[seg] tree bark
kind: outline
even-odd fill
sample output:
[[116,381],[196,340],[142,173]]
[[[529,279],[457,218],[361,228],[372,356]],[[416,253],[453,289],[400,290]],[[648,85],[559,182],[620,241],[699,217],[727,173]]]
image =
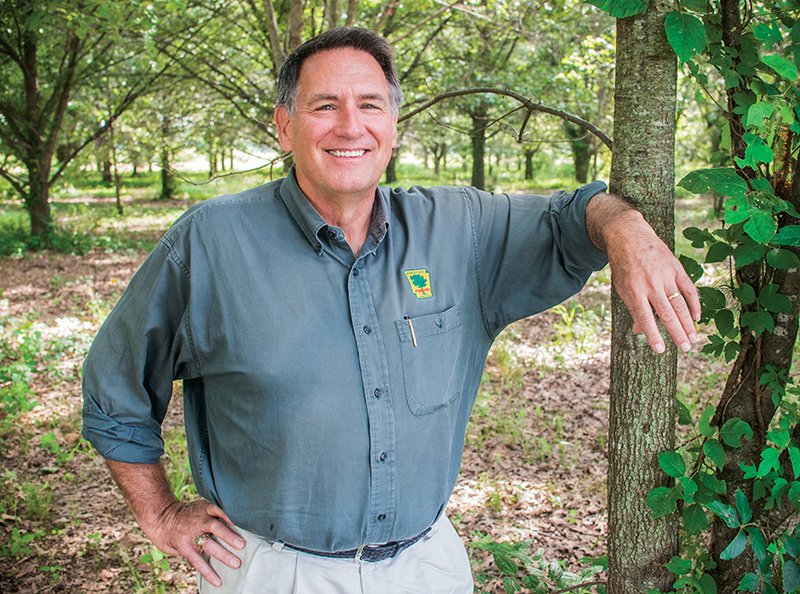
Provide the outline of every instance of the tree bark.
[[481,102],[475,109],[470,111],[472,126],[470,135],[471,139],[472,168],[471,185],[479,189],[485,189],[485,140],[486,128],[489,124],[488,107],[485,103]]
[[[646,342],[632,334],[632,320],[615,291],[612,296],[612,334],[608,498],[609,502],[609,594],[641,594],[649,588],[668,590],[675,579],[663,566],[678,550],[677,522],[671,517],[655,519],[645,503],[646,494],[654,488],[665,484],[666,478],[658,463],[658,454],[675,448],[675,415],[676,349],[670,345],[664,355],[653,354]],[[672,247],[674,243],[674,151],[676,82],[676,59],[664,33],[664,18],[674,7],[673,0],[654,0],[644,14],[617,20],[617,44],[613,158],[611,172],[611,191],[634,203],[663,240]]]
[[161,128],[161,187],[160,200],[169,200],[174,197],[175,189],[175,179],[171,172],[171,159],[169,141],[171,133],[171,118],[167,115],[162,115]]
[[398,157],[397,149],[392,151],[392,155],[387,165],[385,176],[385,180],[387,184],[393,184],[397,182],[397,174],[396,165]]
[[588,136],[588,132],[564,120],[563,126],[569,140],[573,156],[576,182],[584,184],[588,181],[588,174],[591,161],[594,152],[592,144]]

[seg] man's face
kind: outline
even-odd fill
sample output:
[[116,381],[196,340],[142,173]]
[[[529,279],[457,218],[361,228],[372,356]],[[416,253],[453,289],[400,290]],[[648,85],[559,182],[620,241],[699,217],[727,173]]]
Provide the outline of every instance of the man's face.
[[368,53],[350,48],[338,48],[317,53],[308,58],[301,67],[295,116],[290,116],[283,106],[276,108],[275,116],[281,147],[293,153],[299,185],[312,202],[341,202],[372,197],[391,156],[396,140],[397,116],[391,113],[387,81],[377,61]]

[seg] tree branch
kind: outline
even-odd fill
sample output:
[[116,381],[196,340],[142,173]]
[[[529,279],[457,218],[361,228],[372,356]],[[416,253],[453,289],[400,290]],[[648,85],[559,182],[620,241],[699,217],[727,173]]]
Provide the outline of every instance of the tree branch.
[[442,93],[425,102],[421,106],[402,116],[398,119],[399,123],[411,118],[421,112],[446,99],[463,96],[478,94],[496,94],[510,97],[522,104],[530,112],[537,111],[556,116],[573,123],[596,136],[611,150],[613,150],[612,139],[596,126],[580,117],[562,110],[539,103],[534,102],[520,94],[510,90],[491,87],[479,87]]

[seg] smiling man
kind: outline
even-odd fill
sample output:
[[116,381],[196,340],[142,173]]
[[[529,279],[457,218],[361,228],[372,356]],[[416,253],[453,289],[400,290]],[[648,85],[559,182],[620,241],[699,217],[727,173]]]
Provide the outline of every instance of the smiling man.
[[[198,572],[199,590],[250,593],[472,593],[473,585],[465,549],[443,512],[458,475],[466,426],[491,343],[507,324],[551,307],[578,291],[592,272],[610,261],[617,288],[655,351],[664,351],[654,310],[680,349],[689,350],[699,309],[696,291],[678,262],[637,212],[596,183],[550,197],[495,195],[466,187],[391,189],[378,186],[396,140],[397,115],[402,98],[390,49],[381,37],[361,28],[332,29],[300,46],[282,65],[275,119],[282,148],[294,155],[294,166],[288,177],[239,194],[212,199],[187,211],[165,235],[135,276],[98,334],[84,366],[84,435],[102,453],[142,529],[163,552],[185,556]],[[164,451],[160,431],[176,378],[183,381],[185,423],[193,476],[201,498],[189,504],[175,500],[159,460]]]

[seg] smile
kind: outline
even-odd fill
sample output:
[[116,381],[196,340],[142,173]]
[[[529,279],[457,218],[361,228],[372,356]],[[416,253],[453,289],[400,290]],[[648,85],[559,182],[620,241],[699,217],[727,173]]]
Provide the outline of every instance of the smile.
[[363,155],[368,151],[361,149],[359,150],[331,150],[327,151],[332,155],[336,157],[359,157]]

